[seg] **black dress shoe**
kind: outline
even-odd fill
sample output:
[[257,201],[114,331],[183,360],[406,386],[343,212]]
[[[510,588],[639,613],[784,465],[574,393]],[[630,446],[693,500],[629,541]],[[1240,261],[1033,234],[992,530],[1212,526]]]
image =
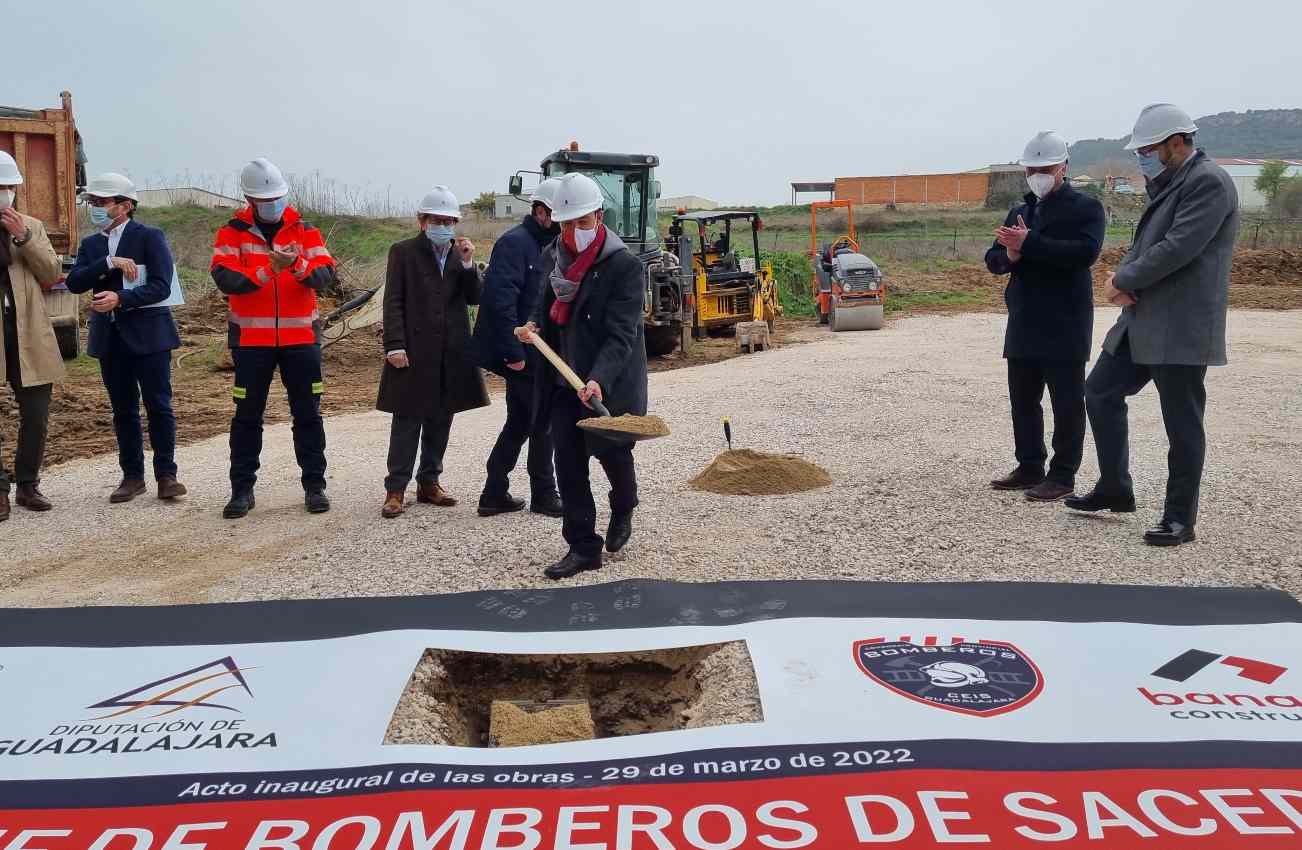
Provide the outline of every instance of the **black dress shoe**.
[[1025,490],[1040,484],[1045,478],[1044,471],[1033,468],[1020,466],[1004,478],[991,480],[990,485],[995,490]]
[[563,506],[560,498],[557,494],[553,493],[543,496],[533,496],[530,501],[530,511],[533,513],[556,518],[563,516]]
[[307,512],[315,514],[329,511],[331,506],[328,498],[323,489],[313,489],[305,492],[304,502]]
[[526,501],[508,494],[501,498],[487,498],[481,495],[478,505],[478,515],[482,517],[488,517],[508,513],[518,512],[524,509]]
[[632,531],[632,512],[623,514],[612,514],[606,535],[605,544],[607,552],[615,553],[621,550],[630,539]]
[[543,574],[550,579],[557,580],[571,577],[583,571],[602,568],[603,562],[600,553],[594,556],[584,556],[571,550],[561,561],[545,569]]
[[1144,540],[1147,544],[1155,546],[1173,546],[1196,541],[1195,528],[1173,520],[1164,519],[1144,532]]
[[221,513],[225,519],[235,519],[245,517],[255,506],[255,499],[252,490],[235,492]]
[[1068,496],[1063,503],[1069,508],[1077,511],[1094,512],[1106,510],[1116,513],[1133,513],[1136,509],[1134,495],[1111,495],[1099,492],[1097,488],[1082,496]]

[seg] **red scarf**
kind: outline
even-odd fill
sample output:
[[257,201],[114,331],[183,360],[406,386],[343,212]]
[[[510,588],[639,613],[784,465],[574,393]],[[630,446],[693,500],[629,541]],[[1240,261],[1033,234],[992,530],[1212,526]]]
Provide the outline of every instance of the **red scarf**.
[[576,285],[574,298],[567,302],[556,299],[549,310],[549,318],[559,326],[566,326],[569,320],[573,304],[577,300],[578,290],[585,276],[595,262],[605,244],[606,228],[599,223],[596,237],[586,250],[579,252],[575,243],[573,228],[562,233],[561,241],[564,248],[576,256],[569,268],[565,270],[564,277]]

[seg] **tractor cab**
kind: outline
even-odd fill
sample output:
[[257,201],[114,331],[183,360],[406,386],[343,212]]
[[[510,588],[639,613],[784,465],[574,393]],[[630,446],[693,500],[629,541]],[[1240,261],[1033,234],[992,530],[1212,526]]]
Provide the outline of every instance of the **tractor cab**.
[[518,172],[510,181],[511,194],[520,197],[523,190],[523,173],[535,173],[539,180],[571,173],[582,173],[594,180],[603,194],[603,223],[620,237],[632,251],[640,256],[660,251],[655,215],[655,203],[660,193],[660,184],[654,177],[654,171],[659,163],[658,156],[642,154],[622,154],[577,150],[577,144],[544,157],[538,172]]
[[679,257],[683,268],[691,268],[694,274],[696,310],[693,332],[698,338],[703,334],[718,335],[728,332],[739,322],[764,321],[771,325],[780,312],[771,264],[759,265],[759,233],[763,225],[758,213],[750,211],[709,211],[689,213],[679,211],[672,219],[665,248],[691,254]]
[[645,344],[648,356],[662,356],[672,353],[683,341],[691,312],[690,300],[687,296],[688,281],[678,265],[678,251],[664,252],[656,223],[656,202],[660,195],[660,183],[654,176],[660,160],[654,155],[582,151],[573,141],[568,147],[547,155],[542,161],[538,171],[519,171],[508,180],[510,195],[525,199],[525,174],[532,175],[531,183],[571,173],[582,173],[595,181],[603,195],[603,223],[618,236],[643,263],[645,274],[644,310]]

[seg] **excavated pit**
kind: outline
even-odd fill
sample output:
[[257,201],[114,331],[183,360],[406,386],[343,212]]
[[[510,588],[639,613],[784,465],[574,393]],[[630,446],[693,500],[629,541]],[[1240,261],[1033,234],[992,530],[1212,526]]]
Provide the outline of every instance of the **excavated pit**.
[[625,653],[543,655],[503,655],[434,648],[425,650],[397,704],[384,739],[385,744],[430,744],[475,747],[525,745],[602,738],[762,721],[763,717],[754,668],[743,640],[718,644]]

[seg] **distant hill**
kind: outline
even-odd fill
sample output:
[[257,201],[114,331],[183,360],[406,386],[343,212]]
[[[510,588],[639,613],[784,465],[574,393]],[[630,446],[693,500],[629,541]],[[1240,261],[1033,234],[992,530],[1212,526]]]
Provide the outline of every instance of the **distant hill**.
[[[1229,112],[1197,118],[1194,122],[1198,125],[1197,144],[1214,157],[1277,158],[1302,158],[1302,108]],[[1069,148],[1071,171],[1077,173],[1108,160],[1123,160],[1132,155],[1122,149],[1130,139],[1129,135],[1118,139],[1081,140]]]

